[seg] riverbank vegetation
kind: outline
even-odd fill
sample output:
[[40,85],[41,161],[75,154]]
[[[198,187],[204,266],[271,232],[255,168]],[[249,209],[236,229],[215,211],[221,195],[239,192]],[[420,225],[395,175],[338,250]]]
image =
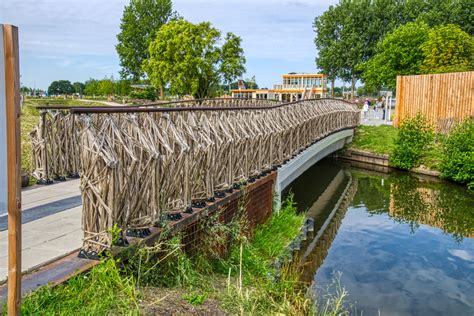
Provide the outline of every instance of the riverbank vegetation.
[[[297,214],[293,201],[289,199],[280,211],[274,213],[267,223],[258,226],[252,234],[248,228],[248,224],[243,216],[236,216],[232,222],[226,225],[217,223],[208,227],[213,217],[210,217],[205,230],[209,232],[197,251],[191,255],[184,254],[182,240],[179,236],[158,242],[154,247],[140,247],[131,258],[106,259],[87,273],[76,276],[64,284],[53,288],[48,286],[42,288],[25,298],[22,307],[22,314],[54,314],[58,315],[81,314],[87,315],[104,314],[134,314],[153,313],[158,314],[170,312],[178,314],[196,312],[215,314],[277,314],[298,315],[318,313],[335,315],[342,312],[343,305],[334,302],[341,302],[342,298],[331,298],[320,312],[314,310],[314,303],[306,294],[306,287],[298,281],[298,270],[293,264],[282,264],[280,270],[275,268],[275,261],[285,255],[287,247],[298,234],[303,223],[304,215]],[[222,251],[229,242],[228,236],[234,241],[226,253]]]
[[454,127],[448,135],[434,133],[433,129],[422,116],[418,116],[404,121],[398,130],[391,126],[359,126],[356,130],[354,138],[348,148],[366,151],[378,154],[390,155],[390,165],[396,168],[407,170],[418,167],[441,172],[441,177],[467,185],[470,189],[474,189],[474,120],[468,118]]

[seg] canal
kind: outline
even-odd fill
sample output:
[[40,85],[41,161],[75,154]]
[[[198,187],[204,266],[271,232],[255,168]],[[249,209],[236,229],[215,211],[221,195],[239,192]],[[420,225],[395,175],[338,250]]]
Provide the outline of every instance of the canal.
[[461,186],[436,179],[417,176],[393,171],[388,174],[357,168],[331,160],[323,160],[310,169],[287,188],[283,195],[293,192],[298,209],[314,220],[314,229],[302,244],[297,257],[303,268],[302,279],[308,283],[315,297],[324,297],[344,288],[347,292],[346,304],[354,314],[373,315],[474,315],[474,194]]

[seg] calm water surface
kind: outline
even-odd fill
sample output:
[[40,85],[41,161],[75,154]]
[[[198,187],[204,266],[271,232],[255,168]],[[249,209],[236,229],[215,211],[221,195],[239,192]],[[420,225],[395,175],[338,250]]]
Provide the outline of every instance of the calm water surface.
[[312,284],[311,290],[321,295],[335,290],[334,280],[338,279],[349,295],[348,300],[355,314],[374,315],[474,315],[474,194],[470,193],[463,187],[449,183],[418,178],[405,173],[382,174],[340,165],[332,161],[321,161],[291,185],[290,189],[294,194],[299,209],[307,211],[307,216],[314,219],[314,230],[303,244],[299,256],[305,267],[302,278]]

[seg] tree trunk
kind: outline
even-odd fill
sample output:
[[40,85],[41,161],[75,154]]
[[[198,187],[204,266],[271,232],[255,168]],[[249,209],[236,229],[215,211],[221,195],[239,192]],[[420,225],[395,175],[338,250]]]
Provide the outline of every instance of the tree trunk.
[[332,79],[331,82],[331,98],[334,98],[334,91],[335,79]]
[[351,99],[354,100],[355,92],[355,86],[356,80],[355,75],[352,75],[351,91]]
[[164,100],[164,89],[163,85],[160,85],[160,99],[163,100]]

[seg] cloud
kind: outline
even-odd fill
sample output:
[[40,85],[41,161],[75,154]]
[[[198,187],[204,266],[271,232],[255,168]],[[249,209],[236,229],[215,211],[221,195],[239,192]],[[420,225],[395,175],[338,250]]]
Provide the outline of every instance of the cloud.
[[[123,8],[129,0],[0,0],[0,23],[10,23],[20,27],[20,47],[22,58],[24,73],[24,83],[38,81],[34,77],[39,70],[38,61],[42,64],[41,69],[46,65],[50,66],[51,77],[55,74],[60,75],[63,68],[70,68],[69,74],[74,80],[95,75],[102,70],[103,75],[110,75],[111,70],[117,75],[119,66],[115,48]],[[325,1],[293,0],[288,1],[266,0],[225,0],[174,0],[174,7],[183,17],[193,22],[209,21],[224,33],[230,31],[242,37],[247,60],[249,76],[256,75],[261,84],[268,86],[279,81],[275,76],[295,67],[303,68],[298,71],[315,71],[314,60],[316,53],[313,42],[314,36],[312,25],[315,16],[320,14],[330,5],[338,0]],[[89,76],[84,72],[92,67],[96,67]],[[50,82],[41,82],[41,86],[46,87]]]

